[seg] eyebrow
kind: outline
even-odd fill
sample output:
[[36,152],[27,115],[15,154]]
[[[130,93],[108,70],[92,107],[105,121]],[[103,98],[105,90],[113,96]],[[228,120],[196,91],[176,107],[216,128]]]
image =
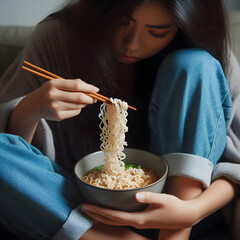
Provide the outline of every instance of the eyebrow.
[[164,24],[166,25],[145,25],[148,27],[158,29],[168,29],[172,27],[174,25],[168,24]]
[[[150,28],[161,29],[168,29],[174,26],[172,24],[168,24],[156,25],[147,24],[146,26]],[[129,19],[135,22],[136,22],[136,20],[130,17],[129,18]]]

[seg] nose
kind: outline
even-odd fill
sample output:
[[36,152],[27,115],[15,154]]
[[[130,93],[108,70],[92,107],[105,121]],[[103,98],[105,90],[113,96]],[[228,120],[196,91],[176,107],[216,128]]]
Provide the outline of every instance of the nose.
[[131,53],[136,52],[140,47],[140,31],[137,29],[132,28],[128,28],[125,32],[122,41],[122,43],[126,50]]

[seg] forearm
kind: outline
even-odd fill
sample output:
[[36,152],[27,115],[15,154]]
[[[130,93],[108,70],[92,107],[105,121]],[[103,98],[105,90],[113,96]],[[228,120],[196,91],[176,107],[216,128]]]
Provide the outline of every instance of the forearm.
[[[196,198],[189,200],[189,204],[193,204],[194,208],[194,212],[192,212],[193,216],[193,225],[197,223],[212,213],[218,210],[231,201],[240,189],[240,187],[235,184],[226,178],[220,178],[213,182],[210,187],[203,192]],[[176,240],[174,239],[182,240],[186,240],[190,237],[191,228],[185,228],[187,229],[170,230],[168,229],[160,230],[160,232],[158,240]]]
[[6,131],[6,133],[8,133],[20,136],[24,139],[29,143],[31,143],[32,139],[38,124],[38,120],[31,117],[31,115],[26,112],[24,106],[25,105],[21,102],[25,100],[22,100],[16,107],[13,111],[9,119]]
[[216,180],[212,183],[208,189],[207,189],[195,199],[191,200],[194,205],[197,212],[197,216],[196,223],[200,221],[209,215],[218,210],[233,200],[233,199],[239,191],[240,190],[240,186],[234,183],[228,179],[224,177],[223,177]]

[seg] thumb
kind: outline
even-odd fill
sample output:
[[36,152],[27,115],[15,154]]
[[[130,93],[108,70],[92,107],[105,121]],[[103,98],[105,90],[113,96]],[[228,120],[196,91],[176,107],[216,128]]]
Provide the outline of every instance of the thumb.
[[166,194],[155,193],[149,192],[140,192],[136,194],[135,197],[138,202],[140,202],[148,204],[159,204],[163,205],[166,200],[168,195]]

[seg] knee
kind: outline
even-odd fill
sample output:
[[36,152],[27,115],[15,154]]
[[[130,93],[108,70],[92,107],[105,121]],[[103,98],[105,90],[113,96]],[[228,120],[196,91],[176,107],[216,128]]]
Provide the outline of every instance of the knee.
[[4,150],[9,148],[9,146],[13,146],[13,145],[17,146],[21,145],[25,145],[24,140],[20,137],[19,136],[5,133],[0,133],[0,143],[1,149],[0,147],[0,152],[1,154],[3,150],[4,152]]
[[215,85],[223,84],[226,85],[226,81],[224,73],[221,65],[219,61],[207,52],[203,50],[199,49],[184,49],[182,50],[176,51],[168,55],[163,62],[160,68],[158,77],[162,78],[161,77],[162,74],[168,72],[171,77],[171,86],[178,84],[192,87],[205,88],[206,90],[219,88]]
[[2,180],[10,175],[9,173],[15,169],[14,167],[12,154],[13,154],[15,147],[15,146],[19,146],[21,144],[20,139],[18,136],[7,134],[1,133],[0,136],[0,170],[1,168],[0,175],[0,180]]
[[17,153],[14,155],[21,155],[25,152],[30,152],[37,155],[41,155],[42,157],[42,154],[38,149],[31,145],[22,138],[19,136],[10,134],[0,133],[0,160],[2,163],[2,159],[6,159],[7,156],[12,153]]
[[188,98],[195,97],[199,96],[199,98],[211,98],[212,95],[223,98],[229,93],[229,86],[220,63],[219,61],[212,56],[208,52],[198,49],[185,49],[176,51],[168,55],[164,60],[161,65],[156,79],[155,88],[153,92],[153,99],[158,99],[160,95],[169,98],[173,96],[174,98],[179,97],[181,100],[184,96],[188,96]]
[[20,137],[15,135],[0,133],[0,170],[1,168],[0,175],[0,179],[3,180],[12,176],[18,172],[20,167],[25,164],[28,160],[27,155],[28,152],[33,152],[30,145]]
[[206,51],[199,49],[183,49],[171,53],[165,58],[163,64],[164,64],[171,67],[175,69],[186,70],[184,71],[190,72],[188,71],[200,72],[204,70],[212,69],[217,70],[215,69],[222,70],[222,68],[220,62],[210,54]]
[[[218,60],[217,60],[205,51],[197,49],[183,49],[169,54],[162,63],[158,73],[155,86],[152,95],[150,109],[152,111],[160,111],[169,112],[169,109],[175,109],[175,114],[182,114],[184,109],[186,114],[191,112],[198,116],[199,112],[208,114],[210,112],[214,112],[218,116],[223,111],[227,122],[231,113],[231,98],[229,92],[229,88],[227,80],[223,72],[221,65]],[[161,113],[157,113],[158,116]]]
[[9,159],[9,155],[14,152],[19,152],[25,148],[25,149],[29,148],[28,143],[26,142],[20,137],[16,135],[1,133],[0,134],[0,163],[4,163],[6,159]]
[[23,179],[24,174],[27,176],[34,176],[34,172],[38,168],[38,173],[42,168],[46,171],[50,171],[52,172],[54,168],[51,161],[41,153],[38,149],[33,146],[29,144],[22,138],[18,136],[9,134],[5,134],[1,133],[0,136],[0,167],[1,171],[0,172],[0,182],[8,183],[11,179],[15,179],[14,181],[18,179]]

